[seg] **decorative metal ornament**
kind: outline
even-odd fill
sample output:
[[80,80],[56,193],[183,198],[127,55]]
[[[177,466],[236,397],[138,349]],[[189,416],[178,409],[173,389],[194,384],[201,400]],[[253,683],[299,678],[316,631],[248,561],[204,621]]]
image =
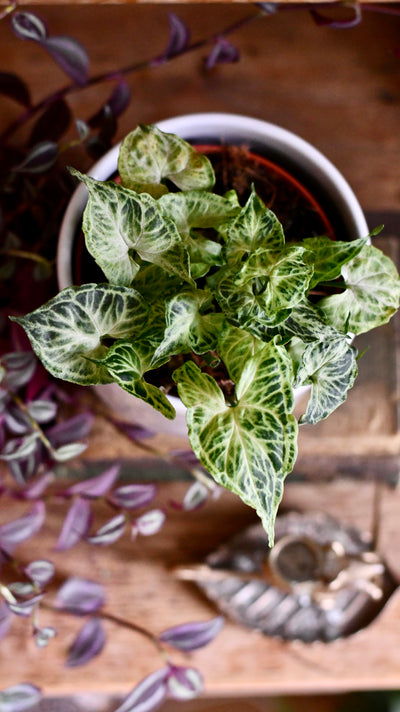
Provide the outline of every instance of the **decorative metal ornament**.
[[343,526],[335,519],[320,512],[302,513],[292,512],[278,517],[276,525],[276,542],[273,548],[268,547],[265,532],[260,524],[250,527],[208,556],[204,564],[179,569],[177,573],[180,579],[194,581],[221,610],[237,622],[268,635],[311,642],[317,640],[328,641],[353,633],[370,622],[381,609],[395,586],[380,556],[372,548],[371,537],[352,528]]

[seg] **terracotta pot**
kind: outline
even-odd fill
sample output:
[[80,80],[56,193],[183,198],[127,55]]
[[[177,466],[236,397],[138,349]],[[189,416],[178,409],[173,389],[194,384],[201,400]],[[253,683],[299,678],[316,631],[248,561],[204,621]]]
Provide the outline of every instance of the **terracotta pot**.
[[[183,115],[162,121],[156,124],[163,131],[177,134],[196,145],[208,144],[208,151],[215,152],[218,145],[245,147],[267,166],[281,177],[285,177],[319,216],[321,231],[339,239],[355,239],[369,233],[363,212],[352,190],[342,175],[325,156],[308,143],[293,133],[267,122],[243,116],[217,113]],[[133,397],[114,384],[96,386],[96,391],[111,409],[117,412],[120,419],[138,423],[144,427],[157,431],[187,436],[185,409],[179,398],[170,397],[178,415],[173,422],[167,419],[144,402]],[[61,225],[57,259],[58,282],[61,289],[74,283],[73,251],[87,197],[86,187],[82,184],[74,192]],[[89,174],[99,180],[107,180],[116,173],[119,145],[117,145],[93,166]],[[299,399],[308,388],[303,387],[295,391],[295,398]],[[281,217],[273,204],[272,209]]]

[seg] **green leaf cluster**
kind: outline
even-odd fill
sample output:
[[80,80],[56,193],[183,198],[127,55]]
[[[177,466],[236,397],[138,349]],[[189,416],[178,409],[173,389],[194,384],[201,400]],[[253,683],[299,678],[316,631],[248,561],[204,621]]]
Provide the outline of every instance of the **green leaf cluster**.
[[[114,382],[172,419],[175,411],[165,393],[150,382],[148,373],[179,358],[180,366],[171,374],[187,412],[189,437],[195,454],[217,482],[237,494],[258,512],[272,544],[275,518],[283,492],[283,482],[296,460],[298,423],[293,415],[293,388],[309,383],[311,396],[300,422],[315,423],[326,417],[344,401],[357,373],[356,351],[348,335],[362,333],[388,321],[400,305],[400,279],[394,264],[365,237],[348,243],[320,236],[287,245],[281,224],[252,188],[247,204],[241,206],[234,190],[222,196],[213,192],[214,174],[209,160],[176,135],[163,133],[154,126],[140,126],[123,140],[118,165],[121,182],[101,182],[72,171],[87,186],[89,197],[82,221],[87,248],[104,273],[104,283],[67,288],[39,309],[19,319],[46,368],[57,377],[83,384]],[[321,286],[333,285],[321,298]]]

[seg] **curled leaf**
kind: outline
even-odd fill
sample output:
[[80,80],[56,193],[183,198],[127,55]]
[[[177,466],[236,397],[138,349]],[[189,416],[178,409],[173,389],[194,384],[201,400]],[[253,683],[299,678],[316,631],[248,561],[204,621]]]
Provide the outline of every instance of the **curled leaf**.
[[144,536],[150,536],[159,532],[165,521],[166,517],[164,512],[158,508],[153,510],[149,511],[136,519],[132,526],[132,539],[138,534]]
[[41,42],[41,46],[48,51],[54,60],[63,70],[78,86],[86,85],[88,78],[89,59],[85,48],[75,38],[64,36],[53,36],[45,38]]
[[131,484],[123,485],[114,490],[110,496],[110,500],[115,506],[127,509],[135,509],[146,506],[152,502],[156,494],[157,490],[156,485],[152,483],[146,484],[137,484],[133,483]]
[[30,538],[39,531],[45,520],[45,507],[44,503],[39,501],[34,504],[27,514],[11,522],[5,524],[0,527],[0,544],[1,548],[8,552],[12,551],[14,547]]
[[31,683],[21,683],[12,686],[0,691],[0,708],[1,712],[24,712],[39,702],[42,696],[41,689]]
[[152,63],[154,65],[158,65],[182,53],[188,46],[190,38],[190,31],[185,22],[174,13],[170,12],[169,15],[169,24],[170,32],[167,46],[160,56],[155,59]]
[[66,664],[67,667],[77,667],[86,664],[101,652],[104,646],[106,638],[104,630],[102,626],[101,619],[97,617],[92,617],[83,626],[69,649]]
[[209,621],[188,623],[170,628],[160,634],[159,639],[163,642],[168,644],[180,650],[187,651],[191,651],[207,645],[213,640],[223,627],[224,619],[221,615]]
[[44,587],[53,577],[55,573],[55,566],[50,560],[41,559],[30,562],[24,569],[25,574],[29,577],[34,584],[40,588]]
[[26,157],[19,165],[14,168],[15,172],[33,174],[45,172],[54,166],[58,156],[58,145],[52,141],[45,140],[40,142],[31,149]]
[[52,454],[54,459],[58,462],[65,462],[79,456],[87,447],[86,443],[75,442],[77,443],[70,443],[53,450]]
[[35,630],[34,636],[35,640],[35,643],[38,648],[42,648],[46,647],[51,639],[54,638],[57,633],[56,629],[52,627],[48,626],[40,629]]
[[108,545],[117,541],[122,535],[126,526],[126,518],[124,514],[118,514],[101,527],[94,535],[86,538],[89,543],[100,545]]
[[142,680],[114,712],[152,712],[159,707],[161,703],[165,700],[167,693],[167,683],[169,671],[169,667],[165,667],[152,673]]
[[98,476],[78,482],[67,489],[65,493],[68,495],[79,494],[84,497],[95,498],[104,496],[114,484],[119,474],[120,469],[118,465],[114,465],[106,470]]
[[71,577],[65,581],[59,590],[56,597],[55,606],[60,609],[68,611],[76,615],[84,615],[96,612],[105,603],[105,591],[102,585],[97,582],[77,577]]
[[203,679],[200,673],[197,669],[193,668],[177,666],[171,666],[168,678],[168,697],[177,700],[183,701],[195,698],[200,695],[203,689]]
[[239,61],[239,51],[232,43],[223,36],[219,36],[216,40],[212,49],[205,61],[205,66],[208,71],[218,64],[235,63]]
[[31,12],[26,12],[23,11],[14,13],[11,17],[11,26],[15,34],[21,39],[30,40],[39,42],[43,40],[47,37],[47,29],[43,20],[37,15]]
[[91,512],[90,503],[85,499],[79,497],[74,500],[69,509],[65,518],[59,538],[56,545],[56,550],[60,551],[64,551],[73,547],[88,534],[91,522]]
[[[23,617],[29,617],[33,612],[42,598],[44,594],[39,594],[28,600],[14,603],[9,602],[8,604],[10,611],[16,615]],[[0,708],[1,711],[1,705]]]

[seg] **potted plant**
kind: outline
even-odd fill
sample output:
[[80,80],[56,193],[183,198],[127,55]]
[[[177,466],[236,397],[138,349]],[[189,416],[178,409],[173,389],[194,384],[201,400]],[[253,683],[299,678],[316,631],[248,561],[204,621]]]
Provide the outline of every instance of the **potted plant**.
[[283,481],[293,467],[296,457],[298,424],[293,414],[293,388],[311,384],[309,402],[299,422],[314,423],[326,417],[344,401],[357,373],[357,353],[348,334],[363,333],[389,320],[399,306],[400,280],[394,264],[363,235],[351,241],[317,235],[286,243],[281,223],[252,187],[244,205],[232,189],[221,195],[213,191],[214,173],[210,160],[181,138],[154,126],[140,126],[123,140],[118,159],[120,182],[99,180],[70,169],[85,185],[90,195],[82,220],[87,249],[105,275],[102,281],[67,287],[42,307],[16,321],[24,327],[38,356],[52,375],[84,385],[114,382],[173,421],[176,412],[167,394],[175,388],[186,410],[189,439],[197,457],[218,483],[235,492],[259,514],[272,545],[275,518],[283,490]]

